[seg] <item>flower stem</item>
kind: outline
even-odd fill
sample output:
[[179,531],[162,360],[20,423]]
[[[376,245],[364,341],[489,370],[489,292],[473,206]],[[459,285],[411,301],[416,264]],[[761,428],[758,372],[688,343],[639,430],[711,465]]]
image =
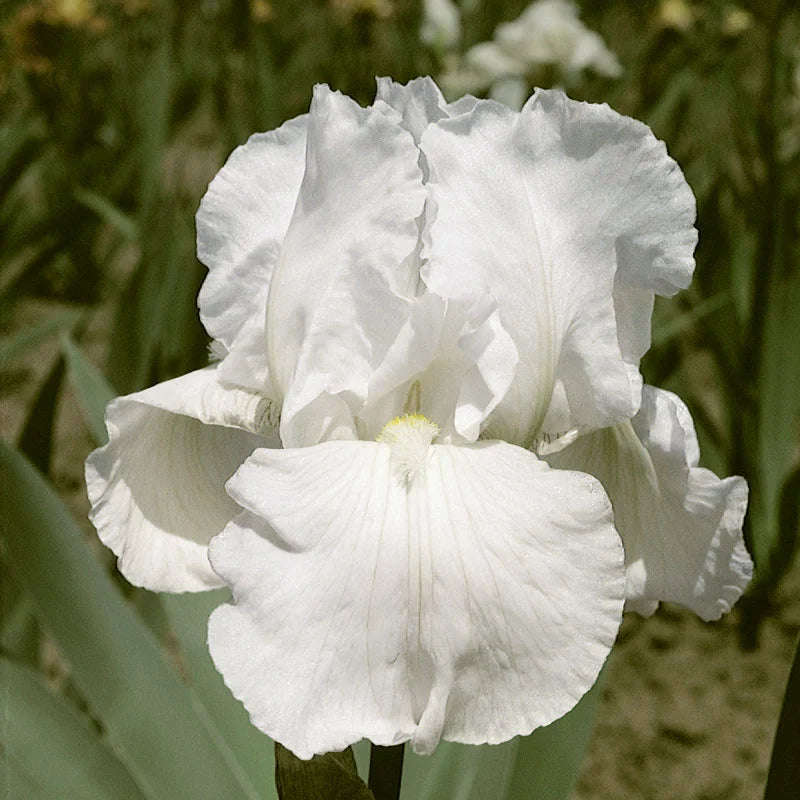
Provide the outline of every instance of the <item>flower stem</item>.
[[404,744],[387,747],[378,746],[373,744],[371,750],[368,785],[376,800],[398,800],[400,793],[404,752]]

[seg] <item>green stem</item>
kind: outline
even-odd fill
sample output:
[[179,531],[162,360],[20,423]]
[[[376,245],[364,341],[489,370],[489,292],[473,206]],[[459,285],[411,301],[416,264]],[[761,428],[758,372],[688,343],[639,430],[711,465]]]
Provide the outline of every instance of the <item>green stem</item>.
[[404,744],[387,747],[383,747],[372,744],[371,751],[368,785],[376,800],[398,800],[400,795],[404,750]]

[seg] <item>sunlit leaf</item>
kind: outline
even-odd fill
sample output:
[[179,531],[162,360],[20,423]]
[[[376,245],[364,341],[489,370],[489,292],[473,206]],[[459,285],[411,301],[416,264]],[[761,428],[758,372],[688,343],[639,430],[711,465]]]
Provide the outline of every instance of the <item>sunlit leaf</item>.
[[476,800],[487,797],[509,800],[508,787],[519,742],[514,740],[497,746],[471,746],[442,741],[432,757],[417,756],[409,750],[405,760],[401,790],[401,800],[432,800],[443,797],[451,797],[460,800]]
[[180,646],[181,660],[196,695],[214,721],[237,759],[265,800],[275,800],[277,796],[274,778],[275,763],[273,742],[250,723],[249,716],[241,703],[235,699],[214,666],[206,644],[208,617],[213,609],[230,599],[230,591],[225,589],[210,592],[160,595],[161,601]]
[[539,800],[568,800],[576,783],[591,735],[596,711],[602,696],[606,670],[604,669],[594,686],[568,714],[544,728],[540,728],[527,737],[520,739],[509,785],[508,797],[512,800],[535,798]]
[[40,224],[28,227],[19,237],[18,242],[4,245],[4,261],[3,268],[0,272],[0,312],[6,313],[20,295],[23,288],[32,281],[33,277],[39,273],[42,267],[58,250],[60,246],[58,238],[49,233],[45,234],[38,230]]
[[32,800],[109,800],[145,800],[146,796],[136,784],[131,775],[96,731],[92,730],[82,716],[65,701],[48,691],[36,671],[0,658],[0,693],[3,715],[0,731],[0,783],[5,797]]
[[683,69],[670,76],[656,103],[648,113],[646,118],[647,122],[658,136],[662,137],[673,127],[675,117],[679,114],[680,108],[696,85],[697,77],[694,65],[688,65]]
[[108,362],[108,373],[111,383],[123,393],[134,391],[163,379],[187,372],[202,365],[207,339],[196,313],[195,300],[204,272],[194,258],[194,228],[185,219],[178,216],[174,209],[159,208],[148,226],[148,235],[143,243],[143,259],[118,302]]
[[157,29],[158,40],[154,45],[147,68],[142,75],[135,88],[137,95],[136,110],[138,117],[139,138],[138,143],[140,149],[139,162],[141,170],[139,208],[142,213],[139,222],[140,229],[147,230],[143,224],[152,219],[163,178],[162,171],[162,161],[169,131],[169,120],[175,74],[173,63],[171,28],[173,11],[170,3],[159,6],[160,23]]
[[41,343],[60,332],[73,329],[81,318],[82,312],[74,310],[65,310],[48,316],[36,323],[20,330],[14,335],[0,339],[0,369],[6,369],[17,359],[27,354]]
[[678,336],[685,331],[691,329],[697,322],[723,308],[731,303],[730,297],[721,293],[698,303],[690,309],[676,316],[653,330],[651,341],[652,348],[656,348],[665,344]]
[[764,535],[754,542],[756,565],[764,563],[776,537],[780,489],[789,471],[795,466],[794,461],[800,441],[800,328],[798,312],[800,308],[800,269],[796,269],[791,274],[775,278],[772,294],[766,307],[754,313],[766,315],[761,374],[759,378],[759,403],[760,411],[758,443],[762,498],[768,522],[760,528]]
[[352,745],[353,752],[356,762],[359,775],[366,781],[367,779],[370,759],[371,743],[367,740],[362,740]]
[[96,213],[103,221],[110,225],[126,238],[134,241],[138,239],[138,228],[135,220],[118,208],[108,199],[88,190],[77,188],[73,193],[75,200]]
[[27,596],[17,591],[15,586],[1,574],[0,579],[4,580],[2,591],[0,591],[0,650],[14,659],[34,666],[38,665],[40,636],[41,632],[33,612],[32,604]]
[[105,406],[115,397],[116,393],[102,374],[86,357],[67,334],[60,337],[62,351],[66,362],[68,378],[76,392],[83,415],[97,445],[104,445],[107,441],[107,434],[104,421]]
[[53,447],[55,415],[60,390],[65,371],[65,363],[63,357],[58,357],[39,388],[17,441],[18,448],[26,455],[39,470],[46,474],[49,470]]

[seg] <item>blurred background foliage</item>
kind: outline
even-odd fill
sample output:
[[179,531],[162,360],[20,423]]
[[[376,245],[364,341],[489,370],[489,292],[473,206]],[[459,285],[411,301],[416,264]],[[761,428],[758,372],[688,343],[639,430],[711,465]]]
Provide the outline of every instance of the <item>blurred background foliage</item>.
[[[81,788],[74,797],[264,797],[272,766],[238,706],[232,706],[203,649],[205,615],[220,599],[160,598],[134,591],[116,576],[108,553],[87,562],[81,527],[76,527],[46,481],[58,452],[53,428],[62,391],[76,397],[86,425],[85,448],[68,454],[77,465],[104,436],[102,408],[109,398],[194,369],[207,359],[207,341],[194,305],[205,270],[195,259],[194,214],[207,184],[233,146],[306,110],[314,82],[326,82],[366,104],[373,99],[375,74],[400,80],[443,73],[472,45],[490,39],[496,26],[522,13],[525,0],[463,2],[461,38],[446,48],[421,41],[422,4],[415,0],[3,0],[0,20],[0,400],[35,378],[16,423],[5,424],[2,501],[0,689],[20,699],[32,747],[53,747]],[[580,3],[586,26],[600,33],[623,67],[618,78],[584,73],[567,79],[550,70],[525,77],[542,85],[567,84],[572,97],[604,103],[648,123],[683,169],[698,201],[698,269],[690,290],[655,304],[653,346],[642,366],[647,381],[679,392],[694,413],[704,464],[722,475],[743,474],[752,488],[746,536],[758,570],[739,614],[743,646],[757,647],[760,622],[775,611],[775,591],[796,555],[800,500],[800,238],[800,13],[792,2],[757,0],[743,8],[721,0]],[[410,776],[415,797],[444,797],[441,781],[465,780],[463,754],[455,752],[433,770]],[[503,763],[482,772],[485,787],[520,783],[517,752],[506,751]],[[26,764],[18,772],[44,782],[13,797],[72,797],[61,782],[51,795],[37,766]],[[151,730],[155,719],[180,735],[156,737],[162,755],[155,757],[131,720]],[[190,746],[199,776],[161,771],[167,757],[180,758]],[[127,677],[149,695],[144,703],[115,690]],[[31,372],[45,342],[58,343],[46,365]],[[54,667],[47,643],[56,643],[67,670]],[[458,797],[482,797],[474,783]],[[84,349],[99,338],[90,360]]]

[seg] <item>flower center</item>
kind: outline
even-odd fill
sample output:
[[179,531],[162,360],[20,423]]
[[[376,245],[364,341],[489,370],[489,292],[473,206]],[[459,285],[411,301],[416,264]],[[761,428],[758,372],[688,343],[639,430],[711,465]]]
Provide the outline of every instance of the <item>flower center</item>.
[[386,423],[376,438],[377,442],[385,443],[391,446],[394,465],[403,479],[407,484],[425,469],[430,445],[440,431],[440,427],[419,413],[400,415]]

